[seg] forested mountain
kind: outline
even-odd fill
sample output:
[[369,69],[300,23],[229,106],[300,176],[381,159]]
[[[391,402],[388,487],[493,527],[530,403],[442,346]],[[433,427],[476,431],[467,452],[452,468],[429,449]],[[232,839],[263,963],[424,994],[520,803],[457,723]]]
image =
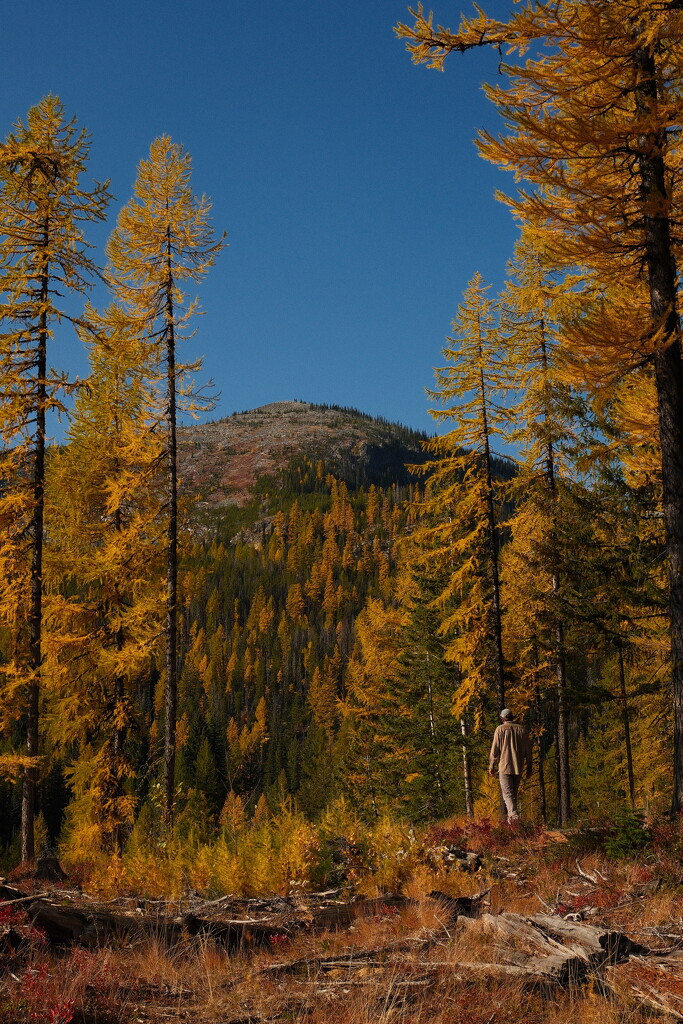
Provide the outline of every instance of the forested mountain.
[[180,470],[184,488],[209,506],[248,504],[256,481],[286,468],[292,460],[307,458],[312,461],[322,460],[330,471],[349,486],[405,484],[410,479],[405,465],[425,461],[421,443],[427,436],[409,428],[371,417],[357,410],[295,401],[282,401],[239,413],[207,424],[186,426],[179,431]]

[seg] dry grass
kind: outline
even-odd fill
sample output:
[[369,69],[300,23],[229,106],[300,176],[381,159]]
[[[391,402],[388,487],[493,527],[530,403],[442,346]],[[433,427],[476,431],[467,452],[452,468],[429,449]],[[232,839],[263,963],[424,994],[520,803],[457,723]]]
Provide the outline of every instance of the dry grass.
[[[153,940],[132,949],[93,952],[78,950],[48,962],[43,953],[21,966],[20,977],[48,963],[48,974],[43,973],[44,1015],[38,1003],[22,1009],[15,997],[15,1016],[1,1018],[4,1024],[109,1024],[179,1020],[190,1022],[291,1021],[312,1024],[526,1024],[635,1024],[651,1019],[648,1012],[633,1006],[626,993],[613,1005],[589,990],[550,998],[526,990],[518,981],[479,979],[456,965],[461,961],[492,960],[495,951],[487,938],[448,923],[446,907],[424,900],[400,912],[359,920],[348,931],[304,934],[275,949],[229,956],[210,941],[194,940],[172,950]],[[307,959],[309,963],[291,971],[275,967]],[[3,995],[18,995],[18,983],[4,984]],[[334,966],[319,963],[319,957],[339,957]],[[384,950],[363,962],[359,952]],[[62,1005],[64,1015],[48,1015]]]
[[[634,996],[634,986],[651,984],[653,967],[629,964],[611,971],[612,1001],[591,987],[550,995],[528,990],[520,980],[487,977],[459,964],[502,962],[501,937],[454,923],[448,901],[427,898],[435,889],[449,897],[469,896],[488,888],[491,912],[544,913],[545,904],[564,913],[594,907],[588,920],[599,920],[653,946],[667,945],[666,935],[683,933],[681,890],[674,863],[661,887],[657,888],[659,864],[641,859],[611,861],[601,853],[578,853],[568,844],[539,834],[490,843],[482,870],[472,875],[425,863],[406,840],[406,832],[382,822],[373,838],[402,857],[376,855],[373,869],[358,887],[369,895],[402,892],[412,902],[400,908],[379,902],[371,916],[359,916],[345,929],[321,932],[301,931],[291,939],[232,956],[208,939],[193,939],[173,948],[151,939],[132,948],[95,951],[75,950],[52,956],[37,943],[29,954],[12,961],[0,982],[0,1024],[128,1024],[180,1020],[193,1024],[204,1022],[288,1021],[312,1024],[643,1024],[654,1019],[654,1010]],[[292,818],[286,853],[309,850],[310,835]],[[534,950],[521,945],[516,953],[533,955]]]

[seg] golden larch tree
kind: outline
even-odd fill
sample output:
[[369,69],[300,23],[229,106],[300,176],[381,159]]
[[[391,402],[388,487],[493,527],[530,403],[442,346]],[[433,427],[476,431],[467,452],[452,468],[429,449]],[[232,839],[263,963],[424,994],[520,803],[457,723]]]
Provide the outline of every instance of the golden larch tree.
[[493,474],[492,438],[500,434],[506,416],[501,404],[504,375],[493,301],[486,296],[487,287],[478,273],[469,284],[452,325],[453,332],[443,350],[447,365],[436,370],[437,387],[427,391],[441,406],[431,411],[437,421],[454,424],[448,432],[425,443],[431,458],[423,468],[430,473],[419,509],[419,520],[413,538],[421,548],[425,564],[445,564],[449,570],[446,585],[435,601],[443,610],[441,633],[448,638],[447,655],[458,664],[463,677],[455,709],[462,714],[473,700],[480,708],[482,700],[495,694],[499,709],[505,706],[506,678],[502,639],[499,573],[499,539],[496,486]]
[[149,675],[162,631],[163,581],[161,510],[163,494],[158,475],[164,447],[155,429],[157,374],[152,347],[130,332],[130,319],[113,305],[101,314],[90,308],[85,311],[90,329],[83,336],[89,351],[91,374],[78,392],[64,446],[55,454],[48,477],[47,503],[50,525],[50,571],[46,581],[52,600],[47,666],[51,682],[52,740],[72,760],[68,773],[75,800],[70,810],[70,847],[82,854],[87,847],[122,851],[124,826],[132,824],[135,803],[130,784],[135,772],[126,750],[126,737],[135,719],[135,700],[142,680]]
[[109,197],[106,184],[81,185],[89,154],[88,134],[66,118],[59,99],[49,95],[29,111],[26,121],[19,121],[0,148],[0,288],[3,298],[0,308],[0,426],[2,495],[0,499],[0,613],[13,638],[12,658],[6,669],[5,705],[10,714],[22,703],[26,734],[26,759],[22,799],[22,861],[34,860],[34,820],[39,741],[39,703],[43,657],[43,574],[46,430],[47,413],[61,408],[67,378],[48,368],[48,353],[59,325],[72,321],[67,296],[85,292],[96,270],[84,234],[85,224],[103,219]]
[[558,823],[566,824],[570,816],[569,735],[568,726],[563,563],[567,558],[566,525],[573,519],[566,479],[573,472],[580,445],[582,401],[567,385],[560,350],[559,320],[570,311],[576,294],[565,277],[553,275],[544,232],[527,228],[518,241],[500,302],[501,313],[500,328],[505,341],[512,420],[509,438],[518,451],[518,471],[510,484],[514,513],[508,526],[512,537],[522,541],[515,554],[518,561],[525,549],[528,564],[522,572],[518,563],[511,575],[512,604],[518,605],[509,619],[528,632],[522,643],[532,664],[530,674],[536,685],[544,675],[539,658],[554,675],[558,769]]
[[191,156],[180,146],[164,135],[151,144],[149,159],[141,161],[132,199],[122,209],[107,247],[108,276],[113,293],[141,337],[156,342],[159,361],[165,363],[166,383],[161,399],[166,438],[167,512],[167,568],[164,765],[164,800],[166,821],[171,821],[174,796],[178,661],[178,519],[177,424],[178,408],[198,407],[187,376],[198,368],[199,363],[184,364],[177,360],[177,345],[187,335],[189,324],[198,311],[197,300],[188,300],[182,289],[185,285],[198,283],[208,273],[224,243],[216,238],[210,222],[210,204],[206,197],[196,197],[191,190]]
[[649,302],[648,324],[632,352],[618,355],[621,366],[649,361],[653,365],[656,385],[668,567],[674,730],[673,810],[683,809],[683,367],[677,285],[677,263],[680,257],[680,129],[683,118],[683,2],[654,0],[532,0],[504,22],[489,18],[479,9],[454,32],[437,25],[418,5],[413,26],[399,25],[396,32],[407,40],[414,61],[442,69],[447,55],[487,44],[527,58],[520,66],[501,65],[509,84],[487,90],[503,117],[508,133],[498,138],[483,132],[479,144],[485,157],[511,170],[530,185],[508,201],[521,221],[545,220],[559,267],[587,267],[606,284],[644,281]]

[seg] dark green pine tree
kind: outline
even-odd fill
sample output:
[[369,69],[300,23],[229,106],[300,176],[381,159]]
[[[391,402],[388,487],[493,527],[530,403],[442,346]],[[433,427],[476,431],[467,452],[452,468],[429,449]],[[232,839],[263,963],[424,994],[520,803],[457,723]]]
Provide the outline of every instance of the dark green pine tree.
[[434,575],[416,574],[413,578],[413,593],[409,618],[401,637],[397,680],[389,685],[399,714],[393,714],[382,723],[385,735],[393,737],[397,749],[403,751],[406,769],[402,787],[404,802],[412,820],[431,820],[455,812],[463,803],[460,782],[460,763],[462,740],[459,722],[452,713],[452,701],[455,688],[454,667],[444,660],[444,644],[438,632],[442,614],[433,602],[443,588],[443,582],[436,579]]

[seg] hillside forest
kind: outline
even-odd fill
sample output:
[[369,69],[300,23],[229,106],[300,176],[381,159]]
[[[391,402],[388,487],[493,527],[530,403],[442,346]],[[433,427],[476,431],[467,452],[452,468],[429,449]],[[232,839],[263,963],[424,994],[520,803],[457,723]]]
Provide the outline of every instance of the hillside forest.
[[[32,862],[46,846],[82,878],[144,879],[149,890],[260,891],[297,879],[325,881],[323,840],[397,820],[417,826],[459,816],[479,820],[498,817],[497,783],[487,774],[489,746],[500,708],[510,706],[533,738],[534,771],[521,793],[524,818],[561,826],[630,809],[651,817],[683,803],[683,378],[677,268],[680,258],[683,4],[619,1],[519,5],[507,23],[477,13],[452,33],[417,8],[412,23],[396,27],[415,60],[441,69],[465,50],[489,44],[500,49],[502,78],[487,92],[502,114],[503,134],[478,139],[483,157],[515,172],[520,188],[504,197],[520,227],[499,294],[476,271],[456,308],[428,390],[436,428],[431,438],[385,423],[386,443],[402,447],[407,465],[381,471],[306,444],[254,482],[246,496],[210,501],[207,487],[186,483],[183,445],[212,404],[202,385],[197,290],[225,246],[206,198],[195,195],[190,154],[165,135],[153,141],[101,257],[89,246],[89,229],[107,216],[109,185],[88,179],[89,137],[50,95],[13,126],[0,149],[0,805],[0,848],[5,869]],[[73,331],[88,351],[90,375],[74,381],[60,368],[60,341]],[[375,422],[354,409],[336,408],[331,422],[365,429]],[[109,299],[97,308],[88,297],[94,283],[105,282]],[[50,443],[59,416],[64,440]]]

